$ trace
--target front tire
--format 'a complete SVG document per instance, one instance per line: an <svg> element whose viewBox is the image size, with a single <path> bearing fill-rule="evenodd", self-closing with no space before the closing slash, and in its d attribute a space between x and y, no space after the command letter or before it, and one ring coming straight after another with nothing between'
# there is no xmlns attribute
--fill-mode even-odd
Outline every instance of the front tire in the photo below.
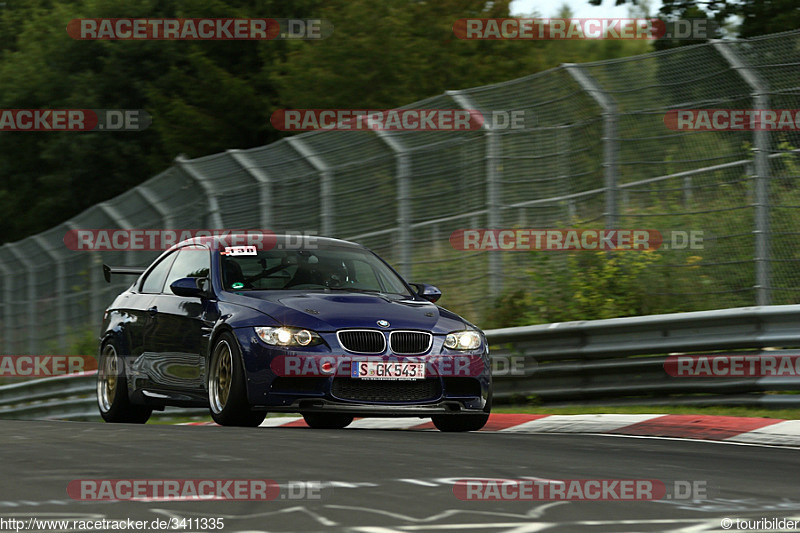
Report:
<svg viewBox="0 0 800 533"><path fill-rule="evenodd" d="M483 428L488 421L492 405L493 392L490 388L487 401L482 413L477 414L455 415L436 415L432 416L432 422L437 429L443 432L455 432L478 431Z"/></svg>
<svg viewBox="0 0 800 533"><path fill-rule="evenodd" d="M446 432L456 432L477 431L483 428L488 420L489 414L468 414L466 415L433 415L432 420L434 425L439 431Z"/></svg>
<svg viewBox="0 0 800 533"><path fill-rule="evenodd" d="M252 411L247 398L244 371L239 348L232 334L226 332L221 334L215 345L209 362L208 381L209 405L212 418L218 425L227 426L258 427L264 420L267 413Z"/></svg>
<svg viewBox="0 0 800 533"><path fill-rule="evenodd" d="M124 363L118 353L113 341L109 341L102 345L97 374L97 395L98 407L102 418L108 423L128 423L145 424L152 414L152 409L145 406L131 404L128 394L128 385L124 370Z"/></svg>
<svg viewBox="0 0 800 533"><path fill-rule="evenodd" d="M346 414L328 413L304 413L303 417L306 423L310 428L317 429L341 429L349 425L353 421L354 417Z"/></svg>

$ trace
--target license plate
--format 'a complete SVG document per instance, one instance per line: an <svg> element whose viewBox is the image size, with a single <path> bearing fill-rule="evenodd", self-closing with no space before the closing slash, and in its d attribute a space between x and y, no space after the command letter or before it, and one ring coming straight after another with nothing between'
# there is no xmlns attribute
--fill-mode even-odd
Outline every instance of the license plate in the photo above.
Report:
<svg viewBox="0 0 800 533"><path fill-rule="evenodd" d="M416 380L425 378L425 363L399 362L353 362L351 370L351 377L356 378L382 380Z"/></svg>

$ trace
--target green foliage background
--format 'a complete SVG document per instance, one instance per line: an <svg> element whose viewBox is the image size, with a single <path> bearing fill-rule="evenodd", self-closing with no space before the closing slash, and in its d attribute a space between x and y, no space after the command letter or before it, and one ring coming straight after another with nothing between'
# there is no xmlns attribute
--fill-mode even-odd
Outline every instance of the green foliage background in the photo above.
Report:
<svg viewBox="0 0 800 533"><path fill-rule="evenodd" d="M451 90L510 80L567 62L596 60L644 53L650 49L649 42L554 42L464 41L453 37L452 22L463 17L508 17L510 0L487 2L472 0L442 0L430 3L411 0L298 0L291 2L273 0L31 0L24 2L7 2L0 10L0 109L107 108L146 109L153 117L153 125L144 132L63 133L5 132L0 143L0 244L16 241L50 228L93 205L120 194L167 168L180 153L192 158L236 148L250 148L275 142L283 135L268 123L273 110L287 108L385 108L401 106ZM71 19L87 17L230 17L325 18L335 25L332 37L319 41L82 41L70 39L65 28Z"/></svg>

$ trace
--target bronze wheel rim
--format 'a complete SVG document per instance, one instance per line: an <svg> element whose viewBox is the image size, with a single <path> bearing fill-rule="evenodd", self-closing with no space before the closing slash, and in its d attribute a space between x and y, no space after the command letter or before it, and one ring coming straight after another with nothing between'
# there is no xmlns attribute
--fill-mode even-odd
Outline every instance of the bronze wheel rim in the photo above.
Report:
<svg viewBox="0 0 800 533"><path fill-rule="evenodd" d="M103 412L108 412L112 407L117 390L119 373L119 358L113 345L108 344L103 348L102 357L103 362L101 370L98 376L97 393L100 407Z"/></svg>
<svg viewBox="0 0 800 533"><path fill-rule="evenodd" d="M212 361L214 362L209 377L210 406L215 413L219 413L224 409L227 404L233 379L233 356L231 348L227 341L222 340L216 347Z"/></svg>

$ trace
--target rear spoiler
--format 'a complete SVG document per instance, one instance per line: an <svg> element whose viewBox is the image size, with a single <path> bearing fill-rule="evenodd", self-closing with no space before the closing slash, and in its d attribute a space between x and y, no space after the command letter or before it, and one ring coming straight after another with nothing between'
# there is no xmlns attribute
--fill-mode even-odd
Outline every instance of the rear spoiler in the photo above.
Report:
<svg viewBox="0 0 800 533"><path fill-rule="evenodd" d="M104 264L102 265L105 280L110 283L112 274L135 275L141 275L146 269L146 267L114 267Z"/></svg>

